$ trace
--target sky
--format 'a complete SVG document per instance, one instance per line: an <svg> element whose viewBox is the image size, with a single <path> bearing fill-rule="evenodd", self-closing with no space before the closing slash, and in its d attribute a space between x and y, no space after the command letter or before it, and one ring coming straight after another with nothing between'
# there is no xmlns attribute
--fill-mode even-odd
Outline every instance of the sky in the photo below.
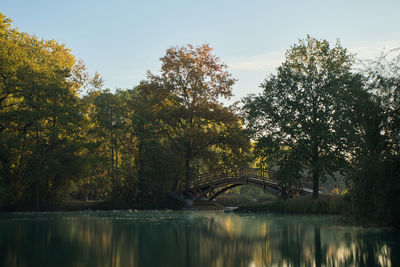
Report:
<svg viewBox="0 0 400 267"><path fill-rule="evenodd" d="M313 0L263 0L195 0L146 0L63 0L0 0L0 12L14 21L13 26L24 32L30 33L46 39L54 39L70 48L73 55L85 62L90 73L99 72L105 81L105 87L113 90L117 88L132 88L145 78L148 70L156 74L160 67L160 60L168 47L188 44L199 45L207 43L213 48L213 52L228 66L228 70L237 81L233 88L234 98L230 101L238 101L248 94L261 92L259 84L283 62L286 50L309 34L313 37L327 40L333 45L339 37L341 45L360 58L372 58L378 55L382 49L400 48L400 0L371 1L367 0L337 0L333 1Z"/></svg>

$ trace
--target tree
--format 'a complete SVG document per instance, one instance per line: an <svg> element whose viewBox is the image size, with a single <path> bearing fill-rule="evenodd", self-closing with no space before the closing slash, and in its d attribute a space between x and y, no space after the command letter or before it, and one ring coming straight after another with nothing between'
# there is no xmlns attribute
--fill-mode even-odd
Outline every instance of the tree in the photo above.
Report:
<svg viewBox="0 0 400 267"><path fill-rule="evenodd" d="M211 48L207 44L196 47L190 45L179 47L173 47L168 49L165 56L161 58L162 66L160 76L149 74L149 80L167 92L168 96L164 104L161 119L165 125L165 132L176 150L181 156L184 162L184 174L185 186L188 191L192 169L191 165L194 159L198 157L213 145L217 144L223 134L224 124L238 119L231 108L225 107L219 102L220 98L229 98L232 94L232 87L235 81L227 71L227 66L219 62L219 58L211 54Z"/></svg>
<svg viewBox="0 0 400 267"><path fill-rule="evenodd" d="M331 48L326 40L318 40L308 36L293 46L286 53L286 59L277 70L277 74L269 76L261 85L263 92L257 96L252 95L244 99L244 111L248 129L256 140L262 140L266 138L279 149L271 150L271 153L290 153L286 157L294 159L289 161L284 160L279 163L280 170L288 168L297 172L311 173L313 184L313 197L318 198L319 181L327 175L331 175L342 168L346 162L346 152L350 148L347 141L350 137L352 127L347 116L352 112L350 103L355 90L361 87L361 80L359 75L354 75L351 71L353 57L337 42L335 46ZM291 168L290 162L300 163L301 168Z"/></svg>
<svg viewBox="0 0 400 267"><path fill-rule="evenodd" d="M366 61L362 72L365 78L365 87L361 94L355 98L355 110L353 118L354 127L358 134L358 145L353 157L351 171L347 177L346 181L354 213L359 218L368 218L396 224L400 224L400 216L397 209L400 204L400 106L400 56L397 49L381 55L378 59Z"/></svg>
<svg viewBox="0 0 400 267"><path fill-rule="evenodd" d="M386 53L382 53L381 56L374 60L369 60L365 63L364 74L367 78L366 89L372 96L373 100L382 110L383 116L387 118L381 121L384 129L384 133L387 139L388 152L393 155L400 155L400 52L400 48L396 48Z"/></svg>
<svg viewBox="0 0 400 267"><path fill-rule="evenodd" d="M254 149L254 153L253 153L256 158L256 164L264 169L272 170L275 167L279 166L279 171L274 175L282 189L281 193L281 197L285 199L287 197L286 193L289 193L289 191L298 189L299 183L300 174L303 167L301 163L301 156L296 149L292 149L288 147L283 147L270 136L263 136L257 140Z"/></svg>
<svg viewBox="0 0 400 267"><path fill-rule="evenodd" d="M119 155L121 145L120 144L124 134L126 126L127 109L126 102L122 100L119 91L114 94L110 92L111 91L107 89L98 94L94 99L94 106L93 119L96 123L97 128L96 130L98 135L105 144L104 151L109 153L107 157L109 159L107 164L107 172L111 182L113 198L117 199L121 192L120 187L121 183L120 182L121 178L119 174L120 159L122 155Z"/></svg>
<svg viewBox="0 0 400 267"><path fill-rule="evenodd" d="M165 90L154 83L142 81L132 92L132 96L128 104L133 108L133 112L130 117L132 128L132 135L135 136L135 164L137 176L140 199L142 201L152 195L154 200L155 195L161 196L165 192L175 191L181 167L179 155L176 155L169 140L165 135L165 125L161 119L165 116L163 107L169 102L168 98L169 94L167 90Z"/></svg>
<svg viewBox="0 0 400 267"><path fill-rule="evenodd" d="M74 57L66 47L53 40L39 40L35 37L11 28L11 21L0 14L0 152L0 191L6 192L0 201L8 204L36 202L36 207L48 200L64 198L72 183L77 180L82 169L83 159L79 157L79 152L82 148L80 129L82 121L82 115L80 111L80 100L77 93L82 84L75 80L75 75L81 73L80 69L74 70L77 65Z"/></svg>

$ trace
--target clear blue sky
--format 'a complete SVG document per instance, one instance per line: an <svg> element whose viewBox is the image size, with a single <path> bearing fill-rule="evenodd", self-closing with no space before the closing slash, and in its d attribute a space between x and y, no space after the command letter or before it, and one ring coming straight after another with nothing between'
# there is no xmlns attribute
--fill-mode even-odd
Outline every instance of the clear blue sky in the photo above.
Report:
<svg viewBox="0 0 400 267"><path fill-rule="evenodd" d="M144 78L146 70L156 72L160 67L159 58L163 56L168 47L190 43L195 45L209 43L221 60L229 66L229 70L238 81L234 88L235 101L247 94L260 92L259 83L283 61L285 50L308 34L317 38L323 38L333 43L340 37L343 46L362 57L375 56L381 48L400 47L400 1L339 0L333 1L312 0L296 1L208 0L196 1L164 0L155 1L113 0L72 0L68 1L44 0L0 0L0 12L14 21L13 25L24 31L48 39L54 39L67 45L75 56L83 60L91 73L99 71L105 80L105 86L111 88L131 88Z"/></svg>

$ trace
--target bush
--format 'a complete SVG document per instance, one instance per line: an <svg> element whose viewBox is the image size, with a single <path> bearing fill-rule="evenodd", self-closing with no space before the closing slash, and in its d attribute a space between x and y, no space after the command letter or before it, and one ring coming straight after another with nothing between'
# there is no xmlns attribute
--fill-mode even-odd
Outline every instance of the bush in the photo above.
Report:
<svg viewBox="0 0 400 267"><path fill-rule="evenodd" d="M286 200L278 199L269 201L263 204L253 205L248 205L239 207L237 211L252 211L285 213L306 214L348 214L350 210L350 205L341 197L336 196L332 195L320 195L319 199L312 199L311 196L300 197Z"/></svg>

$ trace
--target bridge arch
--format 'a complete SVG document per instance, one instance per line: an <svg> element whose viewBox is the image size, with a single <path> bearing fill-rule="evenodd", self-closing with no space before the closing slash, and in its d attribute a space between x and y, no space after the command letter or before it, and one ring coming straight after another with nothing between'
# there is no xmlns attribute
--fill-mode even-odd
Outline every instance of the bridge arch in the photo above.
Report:
<svg viewBox="0 0 400 267"><path fill-rule="evenodd" d="M292 188L289 190L285 189L283 190L278 181L274 178L275 172L252 168L244 168L237 170L228 172L216 173L211 173L195 177L191 182L189 186L189 191L185 191L183 188L179 191L188 195L194 199L199 199L206 198L211 200L214 199L224 192L235 187L245 185L252 185L260 188L278 197L282 196L282 191L288 196L293 196L297 194L302 194L310 192L310 188L306 189L301 186L300 180L297 188Z"/></svg>

